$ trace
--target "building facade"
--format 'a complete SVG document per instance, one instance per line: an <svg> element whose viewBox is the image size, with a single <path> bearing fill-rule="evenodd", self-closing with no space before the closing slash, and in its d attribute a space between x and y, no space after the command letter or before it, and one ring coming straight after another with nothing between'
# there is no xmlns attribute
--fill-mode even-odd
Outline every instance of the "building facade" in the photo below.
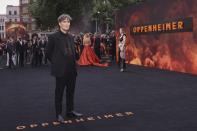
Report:
<svg viewBox="0 0 197 131"><path fill-rule="evenodd" d="M31 14L28 9L28 8L30 1L31 0L19 0L20 12L20 21L27 24L27 30L29 33L35 30L36 28L35 23L35 19L32 18Z"/></svg>
<svg viewBox="0 0 197 131"><path fill-rule="evenodd" d="M0 15L0 38L2 39L6 38L5 24L6 20L6 15Z"/></svg>
<svg viewBox="0 0 197 131"><path fill-rule="evenodd" d="M36 31L36 24L35 20L32 16L28 8L29 8L29 6L30 2L34 2L37 0L19 0L19 6L7 5L6 10L6 14L4 15L0 15L0 38L4 38L6 37L13 36L17 37L17 35L22 35L20 34L26 33L30 35L34 32ZM15 32L15 34L12 33Z"/></svg>
<svg viewBox="0 0 197 131"><path fill-rule="evenodd" d="M6 10L7 23L8 22L20 22L20 10L19 6L7 5Z"/></svg>

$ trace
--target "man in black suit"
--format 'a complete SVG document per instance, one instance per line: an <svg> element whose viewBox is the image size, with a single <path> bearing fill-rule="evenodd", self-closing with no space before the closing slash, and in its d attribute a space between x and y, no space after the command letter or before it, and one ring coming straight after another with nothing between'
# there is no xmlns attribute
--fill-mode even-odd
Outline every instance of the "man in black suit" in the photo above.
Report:
<svg viewBox="0 0 197 131"><path fill-rule="evenodd" d="M99 58L100 59L101 59L100 50L100 45L101 41L99 35L97 34L95 34L95 41L94 46L94 50L96 54Z"/></svg>
<svg viewBox="0 0 197 131"><path fill-rule="evenodd" d="M63 14L58 17L59 31L55 33L50 35L48 40L48 44L46 49L46 53L47 57L51 63L51 73L56 79L55 97L55 101L56 117L58 121L62 122L65 120L62 116L62 104L63 94L65 86L67 87L66 92L66 116L69 117L79 117L83 115L74 111L74 96L76 79L77 73L75 57L74 43L74 39L72 35L68 33L70 26L70 22L72 18L68 15L67 14Z"/></svg>
<svg viewBox="0 0 197 131"><path fill-rule="evenodd" d="M33 34L32 37L32 53L33 55L31 63L32 67L37 67L39 59L39 51L40 49L38 39L38 35L37 34Z"/></svg>
<svg viewBox="0 0 197 131"><path fill-rule="evenodd" d="M24 58L25 48L25 44L22 39L23 38L19 38L16 44L17 48L17 52L19 53L19 65L20 67L24 67Z"/></svg>
<svg viewBox="0 0 197 131"><path fill-rule="evenodd" d="M112 55L112 61L116 60L116 39L115 32L112 32L110 37L111 49L112 53L111 51Z"/></svg>

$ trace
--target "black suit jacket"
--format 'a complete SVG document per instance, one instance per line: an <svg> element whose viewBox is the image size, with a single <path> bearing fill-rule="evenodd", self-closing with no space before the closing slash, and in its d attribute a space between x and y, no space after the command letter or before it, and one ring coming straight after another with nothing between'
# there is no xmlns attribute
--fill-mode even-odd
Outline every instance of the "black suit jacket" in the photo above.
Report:
<svg viewBox="0 0 197 131"><path fill-rule="evenodd" d="M99 49L100 51L100 45L101 41L99 37L96 37L95 39L95 43L94 47L95 49Z"/></svg>
<svg viewBox="0 0 197 131"><path fill-rule="evenodd" d="M51 74L56 77L60 77L73 75L76 76L77 74L76 64L75 57L74 43L74 39L72 35L70 34L65 34L60 31L56 32L56 33L49 35L48 42L46 49L46 55L48 59L51 63Z"/></svg>
<svg viewBox="0 0 197 131"><path fill-rule="evenodd" d="M16 46L17 50L17 52L21 54L23 54L25 51L25 44L26 43L22 42L22 46L19 40L18 42L17 40L16 44L17 48Z"/></svg>

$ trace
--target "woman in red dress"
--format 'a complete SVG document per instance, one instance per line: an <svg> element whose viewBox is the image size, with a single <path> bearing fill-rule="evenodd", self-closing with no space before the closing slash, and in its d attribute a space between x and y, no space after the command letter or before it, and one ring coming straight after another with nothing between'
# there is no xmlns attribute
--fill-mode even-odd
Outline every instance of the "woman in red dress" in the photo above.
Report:
<svg viewBox="0 0 197 131"><path fill-rule="evenodd" d="M81 66L88 66L93 65L101 67L106 67L109 65L106 63L102 64L101 65L100 60L95 53L91 47L91 41L90 36L89 34L85 34L83 38L83 43L84 47L82 52L80 58L77 63Z"/></svg>

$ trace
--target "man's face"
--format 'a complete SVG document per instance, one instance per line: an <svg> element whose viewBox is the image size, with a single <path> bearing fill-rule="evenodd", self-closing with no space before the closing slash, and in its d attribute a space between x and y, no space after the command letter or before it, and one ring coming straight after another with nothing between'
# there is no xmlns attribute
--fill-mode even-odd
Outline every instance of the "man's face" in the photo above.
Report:
<svg viewBox="0 0 197 131"><path fill-rule="evenodd" d="M62 29L64 31L68 31L70 27L70 20L68 19L66 19L60 22L59 23L60 29Z"/></svg>

